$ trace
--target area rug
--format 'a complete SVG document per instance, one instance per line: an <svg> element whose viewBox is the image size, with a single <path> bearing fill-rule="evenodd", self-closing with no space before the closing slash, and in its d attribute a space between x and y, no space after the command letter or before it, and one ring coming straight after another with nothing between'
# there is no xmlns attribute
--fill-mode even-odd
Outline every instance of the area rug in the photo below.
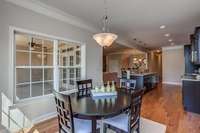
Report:
<svg viewBox="0 0 200 133"><path fill-rule="evenodd" d="M166 131L166 125L147 119L143 118L141 118L141 122L140 127L141 133L165 133Z"/></svg>
<svg viewBox="0 0 200 133"><path fill-rule="evenodd" d="M145 118L141 118L140 123L140 133L165 133L166 131L166 125L153 121ZM107 133L115 133L114 131L110 130L109 129Z"/></svg>

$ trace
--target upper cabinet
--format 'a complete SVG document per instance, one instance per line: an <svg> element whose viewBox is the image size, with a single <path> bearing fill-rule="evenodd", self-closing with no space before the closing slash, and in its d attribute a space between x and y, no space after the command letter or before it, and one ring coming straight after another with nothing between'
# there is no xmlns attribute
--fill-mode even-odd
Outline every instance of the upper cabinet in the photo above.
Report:
<svg viewBox="0 0 200 133"><path fill-rule="evenodd" d="M200 64L200 27L196 27L195 32L194 34L190 36L190 38L192 46L192 52L191 61L195 64Z"/></svg>

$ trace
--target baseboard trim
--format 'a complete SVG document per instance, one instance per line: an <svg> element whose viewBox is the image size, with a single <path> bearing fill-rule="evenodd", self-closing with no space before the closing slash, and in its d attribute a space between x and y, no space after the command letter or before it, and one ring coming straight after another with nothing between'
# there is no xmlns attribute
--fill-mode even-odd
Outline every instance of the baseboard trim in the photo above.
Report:
<svg viewBox="0 0 200 133"><path fill-rule="evenodd" d="M167 82L163 81L162 84L165 84L176 85L182 86L182 83L180 82Z"/></svg>
<svg viewBox="0 0 200 133"><path fill-rule="evenodd" d="M55 117L57 116L57 113L55 112L50 112L52 113L45 114L38 117L32 120L33 125L34 124L37 124L45 121Z"/></svg>

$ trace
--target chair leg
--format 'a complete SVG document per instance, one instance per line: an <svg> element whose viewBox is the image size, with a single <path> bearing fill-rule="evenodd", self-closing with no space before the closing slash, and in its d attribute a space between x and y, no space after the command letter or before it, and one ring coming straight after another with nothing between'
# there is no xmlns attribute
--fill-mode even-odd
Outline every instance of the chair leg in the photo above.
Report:
<svg viewBox="0 0 200 133"><path fill-rule="evenodd" d="M139 133L140 133L140 120L138 120L138 122L136 132Z"/></svg>
<svg viewBox="0 0 200 133"><path fill-rule="evenodd" d="M137 133L140 133L140 131L138 127L136 130Z"/></svg>
<svg viewBox="0 0 200 133"><path fill-rule="evenodd" d="M61 133L62 128L61 127L59 123L58 129L59 127L58 131L59 129L59 133Z"/></svg>
<svg viewBox="0 0 200 133"><path fill-rule="evenodd" d="M105 124L103 124L103 133L106 133L107 131L107 125Z"/></svg>

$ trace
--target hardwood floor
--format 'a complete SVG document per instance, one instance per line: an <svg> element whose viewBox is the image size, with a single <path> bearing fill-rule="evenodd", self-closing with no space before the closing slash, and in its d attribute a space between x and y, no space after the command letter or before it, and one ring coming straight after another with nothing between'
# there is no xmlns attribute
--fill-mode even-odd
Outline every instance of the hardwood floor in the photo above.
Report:
<svg viewBox="0 0 200 133"><path fill-rule="evenodd" d="M164 124L167 125L167 132L165 133L200 133L200 115L193 113L186 112L183 110L182 101L181 88L180 86L168 85L162 85L160 84L157 89L155 89L145 94L143 101L141 115L144 117Z"/></svg>
<svg viewBox="0 0 200 133"><path fill-rule="evenodd" d="M145 94L143 101L141 113L142 117L156 121L163 124L167 125L167 132L165 133L200 133L200 115L193 113L186 112L183 110L182 101L181 91L181 87L172 85L162 85L160 84L157 88ZM54 133L56 132L58 128L57 123L57 119L55 118L53 119L52 119L36 125L28 132L30 133L34 132L37 133Z"/></svg>

